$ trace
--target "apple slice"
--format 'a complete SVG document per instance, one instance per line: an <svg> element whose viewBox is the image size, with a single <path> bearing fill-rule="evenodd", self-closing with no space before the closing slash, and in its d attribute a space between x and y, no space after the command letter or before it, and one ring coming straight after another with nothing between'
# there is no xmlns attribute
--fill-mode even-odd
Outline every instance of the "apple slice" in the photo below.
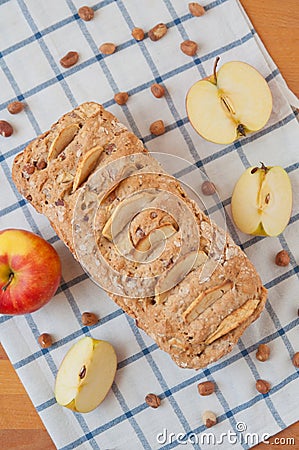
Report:
<svg viewBox="0 0 299 450"><path fill-rule="evenodd" d="M200 251L193 251L183 256L171 267L165 272L161 275L155 287L155 295L157 304L162 304L167 297L170 290L182 281L185 276L192 271L205 264L208 259L208 257L203 251L199 250Z"/></svg>
<svg viewBox="0 0 299 450"><path fill-rule="evenodd" d="M166 223L155 229L151 230L149 234L148 234L143 238L139 240L135 248L139 251L145 252L156 246L158 244L166 241L166 239L170 237L177 232L176 228L170 223Z"/></svg>
<svg viewBox="0 0 299 450"><path fill-rule="evenodd" d="M264 127L269 119L272 109L272 99L271 92L266 81L256 69L249 65L243 62L234 61L224 64L216 74L216 69L219 58L217 58L214 67L214 75L199 81L194 84L187 93L186 103L187 114L192 125L199 134L204 138L212 142L222 144L229 144L241 136L251 132L256 131Z"/></svg>
<svg viewBox="0 0 299 450"><path fill-rule="evenodd" d="M233 219L237 227L243 232L248 234L257 235L276 236L283 232L289 221L292 208L292 189L290 180L285 170L281 166L267 167L262 164L261 168L253 167L249 168L243 173L237 182L234 189L231 203Z"/></svg>
<svg viewBox="0 0 299 450"><path fill-rule="evenodd" d="M83 155L79 161L74 181L73 186L72 192L75 192L78 188L88 177L94 169L96 165L99 158L103 152L103 146L96 146Z"/></svg>
<svg viewBox="0 0 299 450"><path fill-rule="evenodd" d="M56 137L52 143L49 150L48 157L48 161L50 161L58 156L70 143L73 140L79 129L79 125L74 123L69 125L63 129L61 131Z"/></svg>
<svg viewBox="0 0 299 450"><path fill-rule="evenodd" d="M114 380L117 366L117 358L113 346L109 343L102 340L98 340L88 337L84 337L74 344L67 353L61 364L57 374L55 386L55 396L58 403L74 411L85 413L93 410L103 401L111 387Z"/></svg>

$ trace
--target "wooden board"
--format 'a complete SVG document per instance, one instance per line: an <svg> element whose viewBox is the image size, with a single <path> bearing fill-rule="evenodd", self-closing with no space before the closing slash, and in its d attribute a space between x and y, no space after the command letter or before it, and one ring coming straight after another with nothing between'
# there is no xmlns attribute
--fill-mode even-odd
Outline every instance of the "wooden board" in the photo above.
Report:
<svg viewBox="0 0 299 450"><path fill-rule="evenodd" d="M299 42L299 13L298 0L273 0L269 1L253 0L240 0L244 7L261 39L285 78L289 86L298 97L299 95L299 60L298 56ZM0 403L1 407L0 422L0 442L6 450L54 450L55 447L16 374L0 344ZM299 445L299 421L269 440L273 444L275 439L282 439L275 447L279 448L285 443L283 439L294 438L297 445L292 446L297 449ZM269 449L269 445L260 444L254 448L260 450Z"/></svg>

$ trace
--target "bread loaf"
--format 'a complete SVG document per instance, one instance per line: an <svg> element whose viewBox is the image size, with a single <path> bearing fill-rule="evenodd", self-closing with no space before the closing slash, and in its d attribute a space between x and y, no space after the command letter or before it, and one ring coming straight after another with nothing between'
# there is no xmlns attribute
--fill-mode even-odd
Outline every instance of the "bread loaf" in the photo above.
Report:
<svg viewBox="0 0 299 450"><path fill-rule="evenodd" d="M186 194L177 180L168 174L147 151L140 140L100 105L91 102L83 104L64 116L45 133L30 143L24 151L15 158L12 174L18 190L39 212L47 216L56 232L94 281L98 283L124 311L136 320L136 325L149 334L172 358L181 367L199 369L229 353L246 328L260 315L266 300L266 291L254 267L242 251L225 232L217 227Z"/></svg>

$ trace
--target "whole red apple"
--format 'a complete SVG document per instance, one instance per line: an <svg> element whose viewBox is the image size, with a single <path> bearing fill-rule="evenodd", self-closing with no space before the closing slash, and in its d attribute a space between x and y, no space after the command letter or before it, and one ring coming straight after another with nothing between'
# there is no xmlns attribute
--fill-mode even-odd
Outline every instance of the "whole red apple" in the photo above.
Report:
<svg viewBox="0 0 299 450"><path fill-rule="evenodd" d="M30 313L40 308L48 302L54 295L59 285L61 277L61 265L59 256L55 249L46 241L42 238L28 231L17 229L7 229L0 231L0 313L9 315L24 314Z"/></svg>

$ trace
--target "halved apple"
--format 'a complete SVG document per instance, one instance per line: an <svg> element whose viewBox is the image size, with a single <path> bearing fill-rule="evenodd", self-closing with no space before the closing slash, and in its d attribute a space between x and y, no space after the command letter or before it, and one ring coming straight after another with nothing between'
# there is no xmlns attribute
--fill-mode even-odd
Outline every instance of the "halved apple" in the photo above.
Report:
<svg viewBox="0 0 299 450"><path fill-rule="evenodd" d="M289 221L292 208L292 189L289 177L285 170L281 166L267 167L262 164L261 168L253 167L246 170L241 176L237 182L234 189L231 203L233 220L238 228L243 232L248 234L257 235L276 236L283 232Z"/></svg>
<svg viewBox="0 0 299 450"><path fill-rule="evenodd" d="M57 374L55 386L55 398L59 404L77 412L85 413L93 410L103 401L111 387L115 376L117 365L117 358L113 347L109 342L101 340L97 340L90 337L84 337L74 344L67 353L61 364Z"/></svg>
<svg viewBox="0 0 299 450"><path fill-rule="evenodd" d="M199 81L194 84L187 93L186 102L187 114L192 125L197 132L204 138L212 142L222 144L229 144L241 136L251 132L259 130L264 127L269 119L272 109L272 95L267 83L260 73L254 68L248 64L243 62L234 61L226 63L216 73L216 69L219 58L217 58L214 67L214 74L207 78Z"/></svg>

